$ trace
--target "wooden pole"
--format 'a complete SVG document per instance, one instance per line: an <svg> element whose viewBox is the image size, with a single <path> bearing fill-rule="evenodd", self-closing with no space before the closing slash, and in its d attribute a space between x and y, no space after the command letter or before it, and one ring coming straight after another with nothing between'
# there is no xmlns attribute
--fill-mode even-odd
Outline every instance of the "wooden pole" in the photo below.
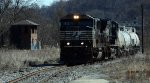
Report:
<svg viewBox="0 0 150 83"><path fill-rule="evenodd" d="M142 55L144 52L144 32L143 34L144 28L144 15L143 17L144 13L143 8L143 4L141 4L141 9L142 21Z"/></svg>

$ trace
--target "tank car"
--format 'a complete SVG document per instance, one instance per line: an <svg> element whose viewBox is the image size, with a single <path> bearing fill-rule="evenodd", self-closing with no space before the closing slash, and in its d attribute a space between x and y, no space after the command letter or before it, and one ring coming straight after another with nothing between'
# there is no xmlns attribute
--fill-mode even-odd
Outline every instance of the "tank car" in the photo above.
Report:
<svg viewBox="0 0 150 83"><path fill-rule="evenodd" d="M117 33L118 34L117 45L121 48L129 48L129 47L131 44L131 37L127 30L125 26L124 26L120 27L120 28Z"/></svg>
<svg viewBox="0 0 150 83"><path fill-rule="evenodd" d="M131 39L131 45L134 46L139 47L140 45L140 41L138 35L136 33L136 29L132 27L128 27L129 30L128 31L130 35Z"/></svg>
<svg viewBox="0 0 150 83"><path fill-rule="evenodd" d="M139 50L140 42L138 35L137 36L135 28L131 27L121 26L119 26L118 31L115 33L117 33L117 37L116 41L115 46L117 46L117 50L116 48L117 52L115 53L119 52L120 53L116 55L118 56L125 55L134 54L138 51L136 50Z"/></svg>
<svg viewBox="0 0 150 83"><path fill-rule="evenodd" d="M129 51L130 51L130 54L134 54L137 53L138 50L140 50L140 41L138 36L136 32L136 29L132 27L127 27L128 29L129 35L130 33L131 41L131 46L132 46Z"/></svg>

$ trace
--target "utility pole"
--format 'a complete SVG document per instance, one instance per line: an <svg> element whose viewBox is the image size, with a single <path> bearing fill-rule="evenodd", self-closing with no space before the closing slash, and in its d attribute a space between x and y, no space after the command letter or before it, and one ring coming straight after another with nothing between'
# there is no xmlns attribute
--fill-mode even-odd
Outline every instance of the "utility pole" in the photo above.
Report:
<svg viewBox="0 0 150 83"><path fill-rule="evenodd" d="M144 11L143 4L141 4L141 9L142 21L142 55L144 52L144 32L143 34L144 28L144 18L143 14L144 16Z"/></svg>

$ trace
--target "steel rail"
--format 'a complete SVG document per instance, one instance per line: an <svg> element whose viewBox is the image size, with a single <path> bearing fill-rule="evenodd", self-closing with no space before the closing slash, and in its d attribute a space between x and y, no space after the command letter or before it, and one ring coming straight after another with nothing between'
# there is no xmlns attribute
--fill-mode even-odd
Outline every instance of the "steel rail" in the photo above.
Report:
<svg viewBox="0 0 150 83"><path fill-rule="evenodd" d="M68 69L68 67L64 67L62 68L56 68L58 69L54 72L50 74L46 77L39 81L37 82L40 83L44 83L48 82L48 80L60 73L63 72L67 71Z"/></svg>
<svg viewBox="0 0 150 83"><path fill-rule="evenodd" d="M5 83L16 83L20 81L31 77L35 75L39 75L40 73L45 72L49 70L57 68L56 66L53 66L49 68L42 68L38 70L32 72L24 75L15 79L11 80ZM60 67L59 66L59 68L60 68Z"/></svg>

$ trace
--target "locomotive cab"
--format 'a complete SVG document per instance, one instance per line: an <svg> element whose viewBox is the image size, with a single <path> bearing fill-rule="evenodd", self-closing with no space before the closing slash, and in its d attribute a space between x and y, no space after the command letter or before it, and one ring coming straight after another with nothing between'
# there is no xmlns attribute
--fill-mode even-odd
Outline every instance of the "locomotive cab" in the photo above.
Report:
<svg viewBox="0 0 150 83"><path fill-rule="evenodd" d="M114 45L118 35L117 36L118 28L118 23L117 22L106 19L101 19L98 23L98 28L100 32L101 35L105 36L105 38L103 37L101 38L100 36L100 40L104 42L100 42L102 43L106 43L106 41L110 43L108 44Z"/></svg>
<svg viewBox="0 0 150 83"><path fill-rule="evenodd" d="M92 61L93 55L93 50L96 46L95 31L96 27L95 25L96 23L94 18L88 15L76 14L71 14L67 15L60 20L61 24L60 29L60 47L61 51L60 56L60 60L65 63L77 64L78 63L84 63Z"/></svg>

